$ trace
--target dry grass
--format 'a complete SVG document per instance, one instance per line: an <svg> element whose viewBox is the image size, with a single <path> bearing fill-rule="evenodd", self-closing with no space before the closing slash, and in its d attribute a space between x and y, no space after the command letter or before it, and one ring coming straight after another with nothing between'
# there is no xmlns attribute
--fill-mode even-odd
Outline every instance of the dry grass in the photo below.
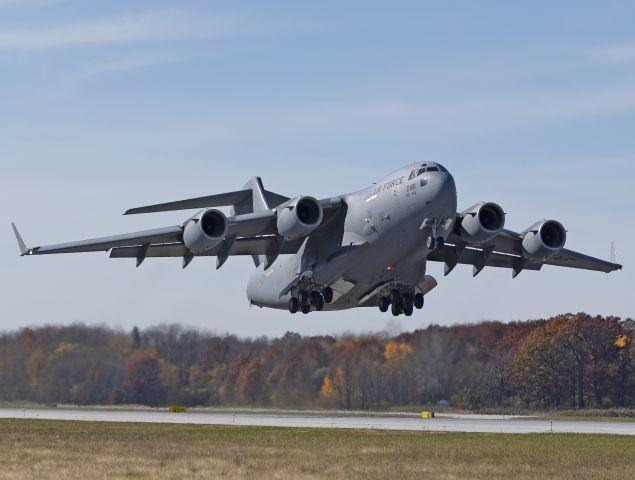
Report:
<svg viewBox="0 0 635 480"><path fill-rule="evenodd" d="M176 425L98 423L33 420L0 420L0 479L56 479L123 478L146 479L219 478L298 479L335 478L358 479L387 478L483 479L510 478L530 479L555 478L598 479L635 478L635 439L631 437L563 434L535 434L519 435L365 431Z"/></svg>

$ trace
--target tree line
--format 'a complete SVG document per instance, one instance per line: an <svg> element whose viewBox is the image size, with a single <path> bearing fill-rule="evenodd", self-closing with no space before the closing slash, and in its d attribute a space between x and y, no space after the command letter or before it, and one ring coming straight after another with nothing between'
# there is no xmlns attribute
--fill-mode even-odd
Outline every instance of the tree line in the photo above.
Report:
<svg viewBox="0 0 635 480"><path fill-rule="evenodd" d="M234 336L220 336L172 325L124 332L107 328L81 325L33 327L0 335L0 400L82 404L136 404L163 406L170 404L221 406L252 406L306 408L379 409L448 403L457 407L476 409L495 407L541 409L635 407L635 320L595 316L580 313L561 315L545 320L498 322L448 326L436 325L391 337L384 335L342 336L304 336L290 332L279 338L240 339Z"/></svg>

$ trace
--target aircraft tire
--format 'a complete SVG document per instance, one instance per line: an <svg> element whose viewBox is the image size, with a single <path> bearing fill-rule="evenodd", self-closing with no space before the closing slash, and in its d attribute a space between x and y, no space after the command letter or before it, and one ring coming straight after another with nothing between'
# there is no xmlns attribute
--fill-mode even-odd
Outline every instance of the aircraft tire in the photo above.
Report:
<svg viewBox="0 0 635 480"><path fill-rule="evenodd" d="M299 293L299 302L301 306L309 304L309 292L305 290L300 290Z"/></svg>
<svg viewBox="0 0 635 480"><path fill-rule="evenodd" d="M381 296L378 303L379 309L382 312L386 312L388 309L390 305L390 303L389 298Z"/></svg>
<svg viewBox="0 0 635 480"><path fill-rule="evenodd" d="M319 291L315 290L311 291L309 299L310 299L310 304L315 307L318 305L321 299L321 295Z"/></svg>
<svg viewBox="0 0 635 480"><path fill-rule="evenodd" d="M333 300L333 292L332 288L328 287L326 287L325 289L324 287L323 294L324 302L328 304L330 304Z"/></svg>
<svg viewBox="0 0 635 480"><path fill-rule="evenodd" d="M320 295L319 292L316 301L316 303L312 305L314 306L316 311L320 311L323 309L324 305L324 301L322 295Z"/></svg>
<svg viewBox="0 0 635 480"><path fill-rule="evenodd" d="M403 295L402 302L404 310L405 312L406 308L407 308L411 310L414 304L414 296L409 293L407 293Z"/></svg>
<svg viewBox="0 0 635 480"><path fill-rule="evenodd" d="M413 307L411 306L404 306L403 311L404 315L409 317L410 316L413 314Z"/></svg>
<svg viewBox="0 0 635 480"><path fill-rule="evenodd" d="M431 251L435 249L437 245L437 243L435 239L431 236L429 236L427 240L426 245L429 251Z"/></svg>
<svg viewBox="0 0 635 480"><path fill-rule="evenodd" d="M399 290L395 289L391 289L389 297L390 303L394 305L399 303L401 300L401 296Z"/></svg>
<svg viewBox="0 0 635 480"><path fill-rule="evenodd" d="M392 303L391 308L391 312L394 317L399 316L402 312L402 307L400 303Z"/></svg>
<svg viewBox="0 0 635 480"><path fill-rule="evenodd" d="M293 297L289 300L289 307L288 305L289 312L293 314L297 313L297 312L299 308L299 302L297 298Z"/></svg>
<svg viewBox="0 0 635 480"><path fill-rule="evenodd" d="M414 306L418 309L419 309L423 308L424 302L424 295L421 293L416 293L414 297Z"/></svg>
<svg viewBox="0 0 635 480"><path fill-rule="evenodd" d="M311 306L307 304L300 306L300 309L303 314L308 314L311 310Z"/></svg>

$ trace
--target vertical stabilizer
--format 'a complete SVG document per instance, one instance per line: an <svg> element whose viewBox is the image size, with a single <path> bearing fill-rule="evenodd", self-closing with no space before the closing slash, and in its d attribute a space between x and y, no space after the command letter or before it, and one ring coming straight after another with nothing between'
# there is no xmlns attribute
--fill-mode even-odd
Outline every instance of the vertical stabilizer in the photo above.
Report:
<svg viewBox="0 0 635 480"><path fill-rule="evenodd" d="M251 198L249 198L239 203L234 205L233 213L237 215L262 211L271 209L270 208L262 182L261 178L256 176L249 179L247 183L244 185L243 190L251 190L252 192ZM266 260L266 256L262 255L252 255L252 259L257 267Z"/></svg>

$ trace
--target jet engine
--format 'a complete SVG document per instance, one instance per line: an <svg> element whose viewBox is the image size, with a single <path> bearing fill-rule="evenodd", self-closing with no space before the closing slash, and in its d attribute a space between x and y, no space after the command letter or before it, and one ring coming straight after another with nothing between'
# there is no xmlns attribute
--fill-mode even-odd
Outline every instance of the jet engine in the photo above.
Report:
<svg viewBox="0 0 635 480"><path fill-rule="evenodd" d="M183 244L190 250L195 253L201 253L209 250L215 247L225 239L228 229L228 224L226 216L220 211L215 209L208 209L199 216L186 224L183 234Z"/></svg>
<svg viewBox="0 0 635 480"><path fill-rule="evenodd" d="M478 204L474 206L462 213L463 217L460 226L460 235L463 240L469 244L478 245L482 244L492 239L503 229L505 222L505 215L503 209L495 203L488 202Z"/></svg>
<svg viewBox="0 0 635 480"><path fill-rule="evenodd" d="M540 261L562 250L566 242L566 231L561 223L553 220L543 221L538 222L528 229L523 238L522 245L523 256L531 260Z"/></svg>
<svg viewBox="0 0 635 480"><path fill-rule="evenodd" d="M277 227L278 233L286 239L291 240L301 238L309 234L320 225L323 217L323 211L322 207L316 199L312 197L299 197L279 211L277 221Z"/></svg>

